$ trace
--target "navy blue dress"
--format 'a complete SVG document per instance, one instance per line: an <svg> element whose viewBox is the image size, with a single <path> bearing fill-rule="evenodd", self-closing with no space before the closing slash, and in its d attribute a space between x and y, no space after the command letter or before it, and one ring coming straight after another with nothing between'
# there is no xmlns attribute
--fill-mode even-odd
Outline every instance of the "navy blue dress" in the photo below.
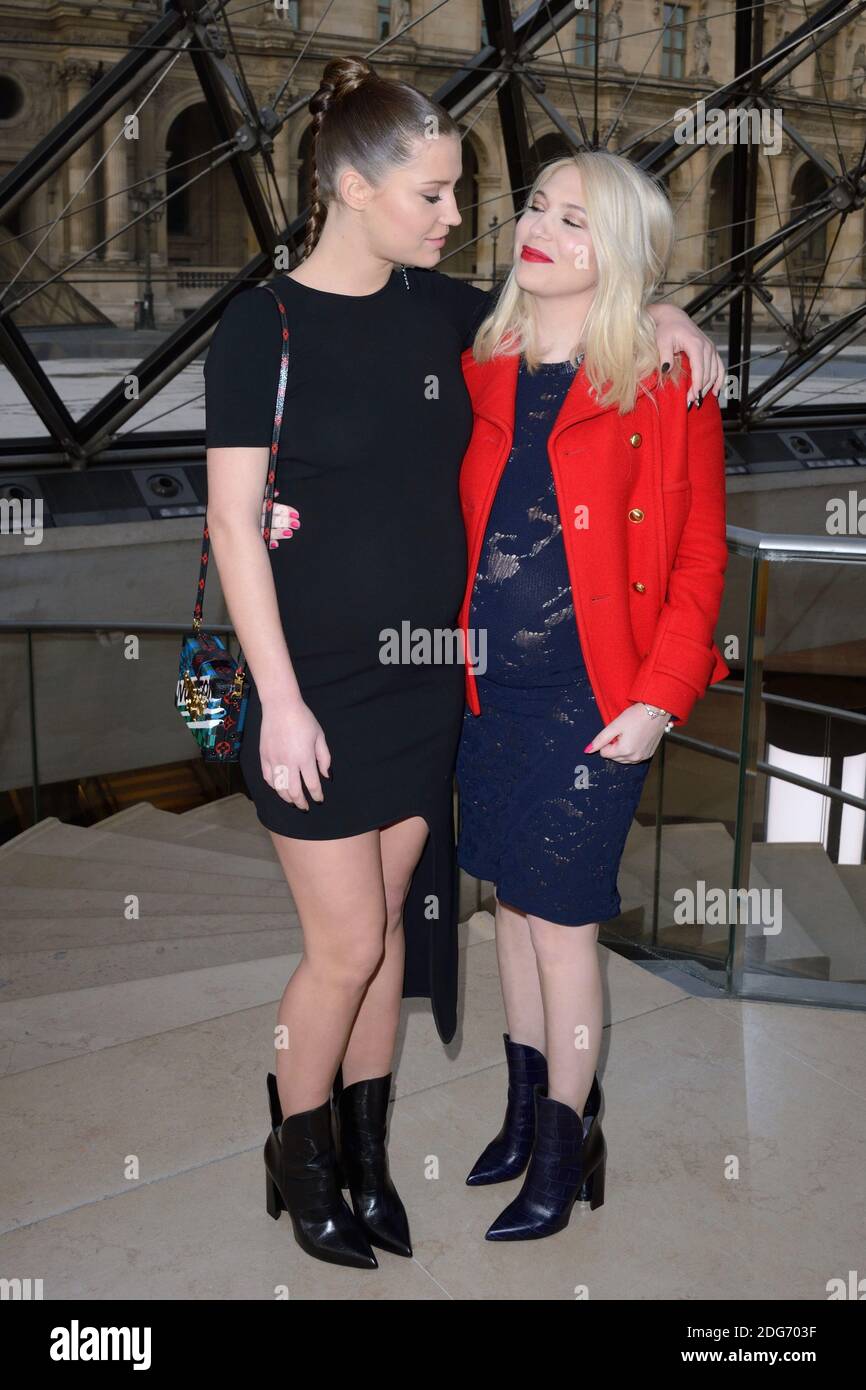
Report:
<svg viewBox="0 0 866 1390"><path fill-rule="evenodd" d="M518 374L513 447L491 508L470 603L469 626L487 646L476 646L481 659L477 681L481 715L465 709L457 762L459 801L458 863L473 876L495 882L497 897L506 905L551 922L574 926L610 920L621 912L617 881L621 857L652 760L624 764L583 750L605 724L592 691L580 643L547 442L576 371L569 362L543 364L531 375L522 359Z"/></svg>

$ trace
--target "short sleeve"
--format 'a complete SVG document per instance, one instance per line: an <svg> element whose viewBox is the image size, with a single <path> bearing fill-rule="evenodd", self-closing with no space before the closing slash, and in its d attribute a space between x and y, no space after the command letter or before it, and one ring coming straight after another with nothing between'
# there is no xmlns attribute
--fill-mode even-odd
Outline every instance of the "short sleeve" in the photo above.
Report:
<svg viewBox="0 0 866 1390"><path fill-rule="evenodd" d="M480 289L467 281L454 278L434 269L416 267L424 278L422 282L430 285L436 300L454 324L460 336L461 351L471 346L478 328L488 311L492 301L491 293Z"/></svg>
<svg viewBox="0 0 866 1390"><path fill-rule="evenodd" d="M479 326L489 311L491 304L491 292L482 290L466 281L451 279L449 281L455 293L461 324L461 346L463 351L471 346Z"/></svg>
<svg viewBox="0 0 866 1390"><path fill-rule="evenodd" d="M272 440L282 341L279 310L273 296L265 289L251 287L238 292L225 307L210 342L204 366L206 421L206 448L270 446Z"/></svg>

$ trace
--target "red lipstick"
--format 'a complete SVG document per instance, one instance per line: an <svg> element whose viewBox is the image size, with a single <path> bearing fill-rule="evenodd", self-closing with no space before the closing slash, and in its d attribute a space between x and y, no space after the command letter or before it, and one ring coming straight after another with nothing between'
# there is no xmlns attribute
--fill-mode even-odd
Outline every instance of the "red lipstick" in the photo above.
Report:
<svg viewBox="0 0 866 1390"><path fill-rule="evenodd" d="M521 259L534 262L552 263L552 258L539 250L526 244L521 251Z"/></svg>

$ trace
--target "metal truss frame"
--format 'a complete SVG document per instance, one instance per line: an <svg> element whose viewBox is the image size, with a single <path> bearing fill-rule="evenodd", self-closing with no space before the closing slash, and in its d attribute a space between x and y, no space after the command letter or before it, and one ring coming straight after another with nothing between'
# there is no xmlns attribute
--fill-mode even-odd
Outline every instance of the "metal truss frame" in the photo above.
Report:
<svg viewBox="0 0 866 1390"><path fill-rule="evenodd" d="M137 365L138 398L128 400L121 380L77 421L71 414L13 320L14 308L71 268L22 293L17 274L0 295L0 355L49 433L51 446L43 439L0 441L0 466L6 456L56 453L56 463L80 469L130 444L120 428L202 351L228 300L242 287L272 274L275 248L288 247L291 258L301 255L307 208L289 222L277 189L271 154L275 135L309 100L305 95L279 110L297 63L309 52L316 30L297 55L290 75L270 104L256 106L230 22L230 0L165 0L162 16L0 183L0 218L8 216L138 90L187 51L220 138L207 172L227 161L261 250ZM754 143L733 145L732 256L718 278L700 288L684 308L701 324L729 305L728 369L739 381L739 394L725 405L727 428L768 429L792 422L822 425L863 422L866 403L777 405L782 395L866 331L866 302L821 329L810 323L808 313L787 321L774 303L766 280L818 226L848 217L866 199L866 143L850 169L836 138L836 161L828 160L784 117L784 133L826 175L827 189L757 245L754 240L759 147ZM641 72L603 136L599 130L599 102L605 71L594 43L594 69L570 67L557 35L576 15L574 0L538 0L515 18L508 0L482 0L489 42L431 94L457 119L496 94L515 217L519 214L535 174L527 99L533 101L571 149L606 148L640 86ZM781 108L778 87L796 67L866 9L866 0L828 0L765 55L762 50L764 0L735 0L735 72L730 82L701 96L705 112ZM784 359L773 373L750 390L754 296L767 308L784 336ZM545 95L549 68L539 68L534 57L554 39L576 112L574 126ZM663 178L694 154L696 147L667 134L637 160L642 167ZM135 435L135 447L156 457L176 445L199 441L202 432L176 429ZM369 52L371 59L421 21L422 16ZM618 147L621 154L647 142L649 131ZM593 109L589 132L582 104ZM833 106L824 86L834 136ZM256 160L264 165L265 189ZM448 2L437 0L427 14Z"/></svg>

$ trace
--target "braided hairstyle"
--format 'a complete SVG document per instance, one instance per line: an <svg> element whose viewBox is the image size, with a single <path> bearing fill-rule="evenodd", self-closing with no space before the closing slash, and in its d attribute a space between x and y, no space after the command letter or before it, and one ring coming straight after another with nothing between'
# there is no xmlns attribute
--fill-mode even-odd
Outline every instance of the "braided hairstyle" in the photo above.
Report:
<svg viewBox="0 0 866 1390"><path fill-rule="evenodd" d="M308 258L319 239L329 203L338 197L337 180L346 164L356 169L374 186L382 182L391 167L408 163L417 152L416 140L438 134L460 136L459 127L447 111L421 91L404 82L380 77L363 59L349 56L331 60L325 67L320 85L307 106L312 116L308 196L310 211L305 234L304 256Z"/></svg>

